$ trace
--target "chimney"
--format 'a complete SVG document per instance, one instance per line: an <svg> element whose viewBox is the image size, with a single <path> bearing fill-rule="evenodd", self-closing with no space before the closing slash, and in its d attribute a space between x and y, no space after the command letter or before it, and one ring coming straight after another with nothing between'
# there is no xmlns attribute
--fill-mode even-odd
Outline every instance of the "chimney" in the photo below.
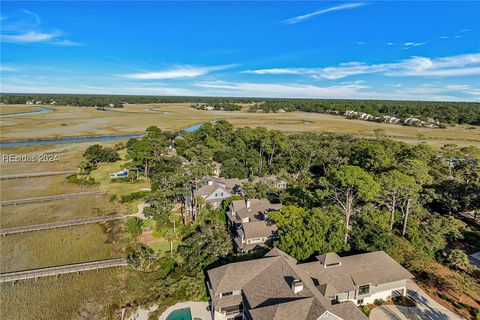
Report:
<svg viewBox="0 0 480 320"><path fill-rule="evenodd" d="M293 279L292 285L291 287L294 294L296 294L302 291L304 285L302 281L300 280L295 279L294 281Z"/></svg>
<svg viewBox="0 0 480 320"><path fill-rule="evenodd" d="M209 185L213 185L213 180L208 180L207 184Z"/></svg>
<svg viewBox="0 0 480 320"><path fill-rule="evenodd" d="M251 203L250 200L246 199L245 200L245 204L246 208L250 208Z"/></svg>

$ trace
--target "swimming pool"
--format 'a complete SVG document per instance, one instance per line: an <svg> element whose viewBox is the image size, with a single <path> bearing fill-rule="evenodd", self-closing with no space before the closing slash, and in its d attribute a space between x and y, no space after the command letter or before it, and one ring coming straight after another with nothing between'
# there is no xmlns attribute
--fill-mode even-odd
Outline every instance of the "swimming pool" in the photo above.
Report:
<svg viewBox="0 0 480 320"><path fill-rule="evenodd" d="M192 318L190 308L183 308L185 309L181 309L175 310L168 315L166 319L167 320L192 320Z"/></svg>

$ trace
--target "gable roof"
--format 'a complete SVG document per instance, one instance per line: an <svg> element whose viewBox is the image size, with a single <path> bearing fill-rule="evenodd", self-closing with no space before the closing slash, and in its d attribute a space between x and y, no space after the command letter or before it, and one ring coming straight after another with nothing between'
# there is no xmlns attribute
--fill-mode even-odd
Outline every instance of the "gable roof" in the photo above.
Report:
<svg viewBox="0 0 480 320"><path fill-rule="evenodd" d="M338 255L338 254L330 252L331 253L327 253L320 255L316 256L316 259L322 263L322 265L326 266L334 264L339 264L341 263L341 259Z"/></svg>
<svg viewBox="0 0 480 320"><path fill-rule="evenodd" d="M247 207L247 200L236 200L232 201L231 205L233 209L236 213L241 219L249 218L252 220L256 220L255 216L259 213L262 213L266 211L273 210L280 210L283 206L280 204L272 204L269 200L265 199L250 199L250 207Z"/></svg>
<svg viewBox="0 0 480 320"><path fill-rule="evenodd" d="M211 185L207 184L202 186L195 190L194 191L195 196L208 196L210 195L219 188L224 189L224 186L221 185L215 182L214 181Z"/></svg>
<svg viewBox="0 0 480 320"><path fill-rule="evenodd" d="M269 257L229 264L207 271L213 290L218 293L234 291L242 289L249 281L278 259L278 257Z"/></svg>
<svg viewBox="0 0 480 320"><path fill-rule="evenodd" d="M341 258L341 265L329 268L324 268L322 264L317 262L312 262L299 264L298 268L304 271L310 277L317 280L321 284L328 283L338 290L337 293L355 290L358 285L370 283L375 285L385 283L414 278L414 276L383 251L379 251L369 253L354 255Z"/></svg>
<svg viewBox="0 0 480 320"><path fill-rule="evenodd" d="M245 305L255 320L289 320L294 319L317 320L322 316L326 319L336 319L335 315L340 316L330 302L315 286L310 276L300 268L297 260L275 247L263 257L259 259L231 264L207 271L215 294L223 292L242 290ZM347 308L343 313L349 316L341 318L351 320L365 320L365 316L350 301L339 305L350 305L354 308ZM305 287L299 292L295 294L291 288L293 280L301 280ZM211 297L216 300L216 304L224 298Z"/></svg>
<svg viewBox="0 0 480 320"><path fill-rule="evenodd" d="M278 228L277 227L274 223L267 221L254 221L242 224L242 226L245 238L248 239L260 237L267 237L271 235L275 232L276 232Z"/></svg>

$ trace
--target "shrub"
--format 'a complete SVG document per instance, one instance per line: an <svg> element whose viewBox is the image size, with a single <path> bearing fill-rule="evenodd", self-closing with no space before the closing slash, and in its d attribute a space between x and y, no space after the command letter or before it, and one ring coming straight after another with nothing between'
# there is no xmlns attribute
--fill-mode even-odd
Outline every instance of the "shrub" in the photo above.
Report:
<svg viewBox="0 0 480 320"><path fill-rule="evenodd" d="M125 227L126 227L126 231L134 237L140 235L142 232L143 220L139 218L135 217L129 217L126 222Z"/></svg>
<svg viewBox="0 0 480 320"><path fill-rule="evenodd" d="M83 185L89 185L89 186L98 184L98 183L94 178L87 176L81 176L77 174L72 174L74 175L67 176L66 180L70 183L74 184Z"/></svg>
<svg viewBox="0 0 480 320"><path fill-rule="evenodd" d="M376 306L380 306L384 304L384 300L382 299L376 299L375 298L374 303Z"/></svg>
<svg viewBox="0 0 480 320"><path fill-rule="evenodd" d="M368 317L369 315L371 310L370 309L367 305L363 305L365 306L361 306L361 311Z"/></svg>
<svg viewBox="0 0 480 320"><path fill-rule="evenodd" d="M140 199L144 198L149 192L150 191L137 191L139 192L135 192L125 195L121 196L120 202L123 203L125 203Z"/></svg>

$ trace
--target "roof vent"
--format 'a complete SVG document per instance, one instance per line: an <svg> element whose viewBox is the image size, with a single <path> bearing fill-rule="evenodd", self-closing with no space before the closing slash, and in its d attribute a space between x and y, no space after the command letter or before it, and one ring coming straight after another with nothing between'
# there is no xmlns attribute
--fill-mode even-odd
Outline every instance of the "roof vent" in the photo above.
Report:
<svg viewBox="0 0 480 320"><path fill-rule="evenodd" d="M208 180L207 184L209 185L213 185L213 180Z"/></svg>
<svg viewBox="0 0 480 320"><path fill-rule="evenodd" d="M245 202L245 204L246 208L250 208L251 204L250 200L246 199Z"/></svg>
<svg viewBox="0 0 480 320"><path fill-rule="evenodd" d="M293 279L292 285L291 287L294 294L296 294L302 291L304 286L303 282L300 280L295 279L294 281Z"/></svg>

